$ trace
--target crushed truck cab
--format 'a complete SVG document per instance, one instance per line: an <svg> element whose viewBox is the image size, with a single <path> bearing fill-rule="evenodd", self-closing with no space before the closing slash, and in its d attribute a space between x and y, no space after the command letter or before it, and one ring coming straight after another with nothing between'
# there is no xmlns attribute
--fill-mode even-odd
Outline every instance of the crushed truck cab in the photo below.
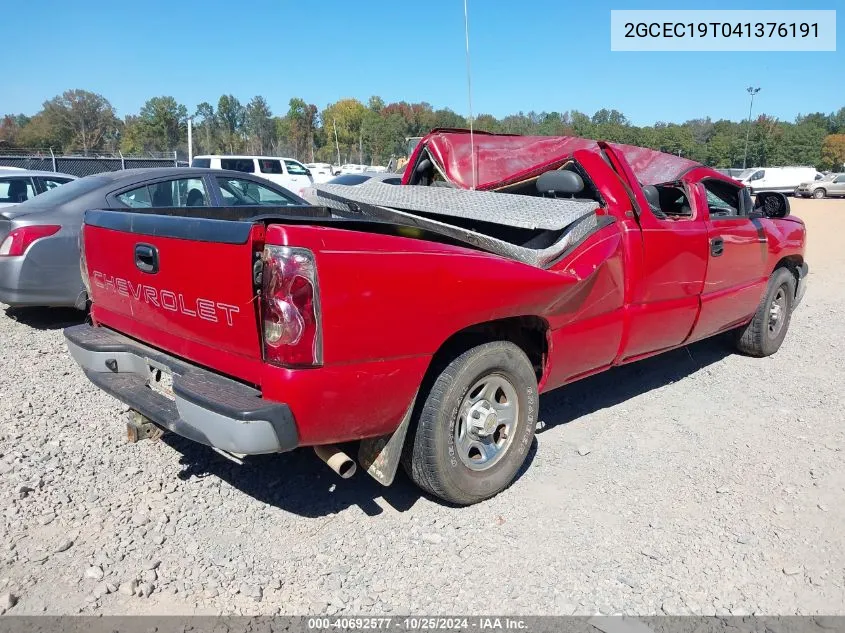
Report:
<svg viewBox="0 0 845 633"><path fill-rule="evenodd" d="M382 483L390 483L401 459L411 478L426 490L452 503L467 504L489 498L509 485L524 462L537 423L538 395L594 373L729 331L741 352L760 357L777 351L806 286L805 229L782 194L758 194L755 202L741 184L695 162L643 148L571 138L501 136L436 129L416 146L400 185L315 186L314 206L89 210L83 232L83 277L88 281L92 323L65 330L70 352L94 383L140 413L149 423L235 455L286 451L299 446L323 447L318 453L347 477L351 460L336 445L359 441L358 461Z"/></svg>

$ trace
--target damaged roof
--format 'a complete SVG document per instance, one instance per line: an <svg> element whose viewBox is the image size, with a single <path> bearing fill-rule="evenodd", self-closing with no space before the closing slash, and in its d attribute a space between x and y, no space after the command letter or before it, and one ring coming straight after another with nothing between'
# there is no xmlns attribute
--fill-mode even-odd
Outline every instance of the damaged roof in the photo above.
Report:
<svg viewBox="0 0 845 633"><path fill-rule="evenodd" d="M557 168L577 150L586 150L601 155L603 146L597 141L576 137L519 136L475 132L471 138L468 130L436 129L420 141L403 177L403 184L407 184L412 166L416 164L416 156L425 148L445 178L460 188L469 189L473 187L472 164L476 165L476 190L494 189L535 177L547 170ZM698 162L646 148L616 143L605 143L613 152L623 156L632 168L634 174L641 184L646 185L673 181L692 168L702 166Z"/></svg>

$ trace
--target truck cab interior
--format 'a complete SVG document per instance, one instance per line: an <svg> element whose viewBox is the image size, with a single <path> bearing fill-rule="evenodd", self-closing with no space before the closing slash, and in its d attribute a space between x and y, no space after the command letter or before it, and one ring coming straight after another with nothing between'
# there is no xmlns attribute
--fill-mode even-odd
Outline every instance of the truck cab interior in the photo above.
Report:
<svg viewBox="0 0 845 633"><path fill-rule="evenodd" d="M681 183L667 183L658 185L646 185L642 187L643 192L649 205L650 210L658 217L666 219L692 218L693 212L685 188Z"/></svg>

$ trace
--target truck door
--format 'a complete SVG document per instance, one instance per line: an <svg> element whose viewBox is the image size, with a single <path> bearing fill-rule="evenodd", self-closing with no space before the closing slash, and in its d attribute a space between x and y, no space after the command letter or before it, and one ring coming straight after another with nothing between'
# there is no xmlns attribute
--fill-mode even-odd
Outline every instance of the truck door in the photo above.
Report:
<svg viewBox="0 0 845 633"><path fill-rule="evenodd" d="M692 201L693 191L686 180L641 187L630 165L610 144L599 143L615 170L628 183L630 195L636 199L639 212L636 220L640 241L639 266L629 266L626 278L630 284L626 290L625 334L614 364L629 362L682 344L689 337L698 316L708 254L708 237L705 214Z"/></svg>
<svg viewBox="0 0 845 633"><path fill-rule="evenodd" d="M650 205L640 214L643 254L642 277L633 295L629 310L629 324L628 335L620 360L626 362L679 345L685 341L692 330L699 312L699 301L706 269L708 250L706 222L699 208L690 201L693 192L688 183L679 181L642 188Z"/></svg>
<svg viewBox="0 0 845 633"><path fill-rule="evenodd" d="M697 340L741 324L752 316L765 290L768 278L768 244L761 220L748 217L752 206L747 190L731 182L713 177L705 177L694 183L696 204L705 213L709 247L707 268L701 300L701 312L690 340Z"/></svg>

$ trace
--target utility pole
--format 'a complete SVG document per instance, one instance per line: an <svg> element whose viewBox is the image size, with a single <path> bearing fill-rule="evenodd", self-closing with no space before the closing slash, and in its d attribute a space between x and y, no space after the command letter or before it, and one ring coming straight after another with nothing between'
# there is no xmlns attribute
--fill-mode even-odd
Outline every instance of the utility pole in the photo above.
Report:
<svg viewBox="0 0 845 633"><path fill-rule="evenodd" d="M746 89L750 96L750 104L747 125L744 159L743 162L743 169L745 169L747 164L747 156L752 112L754 96L761 90L760 87L752 87L750 86Z"/></svg>
<svg viewBox="0 0 845 633"><path fill-rule="evenodd" d="M192 117L189 117L187 123L187 133L188 155L188 165L191 166L193 157L192 140Z"/></svg>
<svg viewBox="0 0 845 633"><path fill-rule="evenodd" d="M334 133L335 137L337 154L338 164L338 168L340 168L341 164L341 159L339 147L337 131L336 126L336 121L334 118L333 120Z"/></svg>

